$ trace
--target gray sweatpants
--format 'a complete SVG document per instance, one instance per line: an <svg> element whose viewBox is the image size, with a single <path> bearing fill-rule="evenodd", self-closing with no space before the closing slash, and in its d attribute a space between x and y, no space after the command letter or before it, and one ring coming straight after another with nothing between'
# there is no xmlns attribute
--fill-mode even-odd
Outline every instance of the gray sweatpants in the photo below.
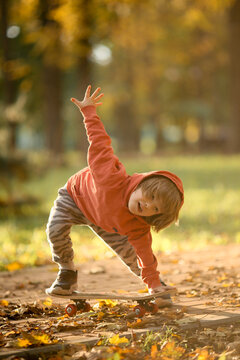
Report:
<svg viewBox="0 0 240 360"><path fill-rule="evenodd" d="M140 277L140 270L137 264L137 257L134 249L128 241L127 237L116 233L109 233L92 223L87 219L76 205L68 193L65 184L65 186L59 189L57 198L54 203L54 205L51 210L46 230L47 238L51 248L53 261L57 263L61 266L67 268L67 264L72 263L74 255L70 233L72 225L85 225L92 229L94 233L108 245L117 255L128 268L131 272Z"/></svg>

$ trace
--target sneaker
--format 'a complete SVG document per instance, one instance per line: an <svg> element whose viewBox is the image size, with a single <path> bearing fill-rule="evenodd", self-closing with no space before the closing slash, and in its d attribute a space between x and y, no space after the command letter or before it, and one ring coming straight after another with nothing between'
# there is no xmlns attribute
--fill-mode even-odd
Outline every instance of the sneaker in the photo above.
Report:
<svg viewBox="0 0 240 360"><path fill-rule="evenodd" d="M65 269L61 269L58 273L57 278L53 283L50 288L46 289L46 293L50 295L52 294L61 295L71 295L73 291L77 290L77 275L78 277L77 271L69 270Z"/></svg>
<svg viewBox="0 0 240 360"><path fill-rule="evenodd" d="M171 295L169 294L165 294L160 297L163 299L171 299ZM160 278L161 285L163 286L167 286L166 283L164 283Z"/></svg>
<svg viewBox="0 0 240 360"><path fill-rule="evenodd" d="M163 294L162 296L157 298L155 301L157 304L159 308L167 307L171 307L173 304L173 302L170 294ZM167 286L166 283L165 283L160 279L162 286Z"/></svg>

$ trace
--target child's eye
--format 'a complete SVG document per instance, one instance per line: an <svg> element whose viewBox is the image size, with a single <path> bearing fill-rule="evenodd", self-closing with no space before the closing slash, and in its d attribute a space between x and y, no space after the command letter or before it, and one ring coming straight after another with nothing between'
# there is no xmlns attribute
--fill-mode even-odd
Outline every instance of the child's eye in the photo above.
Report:
<svg viewBox="0 0 240 360"><path fill-rule="evenodd" d="M154 195L152 195L152 200L154 200Z"/></svg>
<svg viewBox="0 0 240 360"><path fill-rule="evenodd" d="M158 213L159 209L158 211L158 208L155 208L155 212Z"/></svg>

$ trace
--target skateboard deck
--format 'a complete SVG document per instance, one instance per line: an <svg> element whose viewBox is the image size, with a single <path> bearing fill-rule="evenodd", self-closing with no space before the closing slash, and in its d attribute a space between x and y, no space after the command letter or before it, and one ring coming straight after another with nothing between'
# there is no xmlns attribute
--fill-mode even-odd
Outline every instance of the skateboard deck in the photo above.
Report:
<svg viewBox="0 0 240 360"><path fill-rule="evenodd" d="M52 294L48 292L48 289L46 289L46 294L53 297L64 299L69 299L75 302L72 304L68 304L65 309L65 311L70 317L76 314L77 310L84 312L90 311L91 307L89 303L85 300L114 300L131 301L135 301L139 304L134 308L134 312L137 317L141 317L148 311L155 314L158 310L158 305L153 301L156 299L162 297L164 301L164 296L169 295L173 295L176 293L176 289L166 290L166 291L154 294L141 293L133 292L129 294L121 294L101 292L85 292L75 291L69 295Z"/></svg>
<svg viewBox="0 0 240 360"><path fill-rule="evenodd" d="M71 295L50 294L46 288L46 294L52 297L56 297L65 299L76 300L93 300L91 299L102 300L106 299L113 300L138 301L145 300L152 300L156 298L162 297L165 295L173 295L177 292L174 290L166 290L166 291L150 295L151 294L145 293L137 293L137 292L129 294L120 294L101 292L86 292L74 291Z"/></svg>

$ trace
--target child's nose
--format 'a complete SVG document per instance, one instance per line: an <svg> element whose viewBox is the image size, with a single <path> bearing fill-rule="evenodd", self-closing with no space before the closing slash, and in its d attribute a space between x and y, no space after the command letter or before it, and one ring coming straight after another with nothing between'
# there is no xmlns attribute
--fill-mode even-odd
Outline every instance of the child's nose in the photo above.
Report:
<svg viewBox="0 0 240 360"><path fill-rule="evenodd" d="M145 208L150 211L152 211L154 207L154 205L148 202L145 203Z"/></svg>

